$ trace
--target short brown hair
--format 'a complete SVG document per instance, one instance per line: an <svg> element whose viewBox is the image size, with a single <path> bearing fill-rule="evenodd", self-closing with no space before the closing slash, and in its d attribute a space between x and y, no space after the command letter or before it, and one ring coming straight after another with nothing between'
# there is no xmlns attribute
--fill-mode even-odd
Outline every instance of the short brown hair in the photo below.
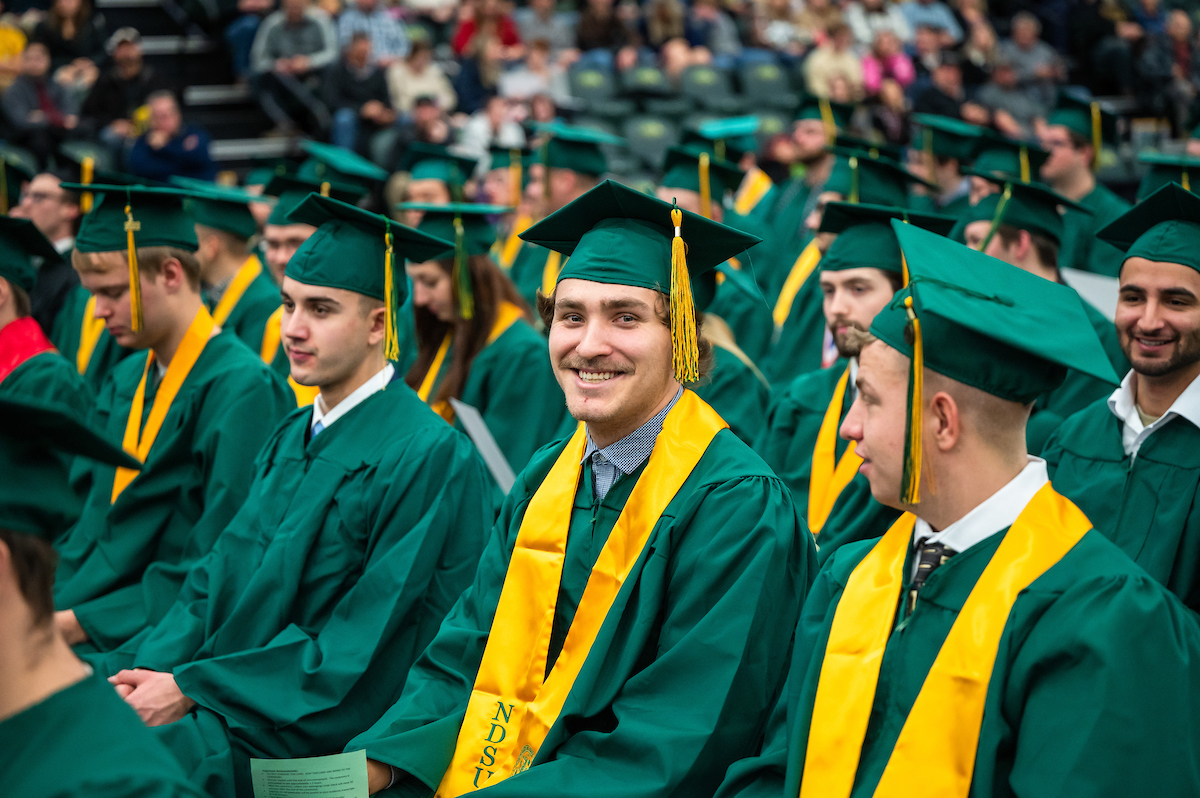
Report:
<svg viewBox="0 0 1200 798"><path fill-rule="evenodd" d="M1032 243L1040 261L1046 266L1057 269L1059 247L1058 242L1043 234L1032 231L1026 231L1030 235ZM997 227L996 233L1006 245L1010 247L1016 244L1019 239L1020 229L1014 226L1006 224L1002 224Z"/></svg>
<svg viewBox="0 0 1200 798"><path fill-rule="evenodd" d="M33 613L35 625L41 626L52 622L54 610L53 587L58 556L50 545L39 538L0 527L0 539L8 548L20 592Z"/></svg>
<svg viewBox="0 0 1200 798"><path fill-rule="evenodd" d="M702 335L703 313L697 312L696 317L696 334L699 356L699 379L693 384L698 385L706 383L711 375L715 362L715 358L711 343ZM537 311L546 328L551 326L554 314L556 290L547 296L539 289L537 293ZM667 296L661 292L656 292L655 311L660 321L669 328L671 323L669 300Z"/></svg>
<svg viewBox="0 0 1200 798"><path fill-rule="evenodd" d="M12 280L6 280L11 290L13 298L13 310L17 318L25 318L30 316L32 312L31 300L28 292Z"/></svg>
<svg viewBox="0 0 1200 798"><path fill-rule="evenodd" d="M181 263L190 287L197 292L200 288L200 265L194 253L183 249L165 246L137 247L136 254L140 271L156 274L160 272L165 262L173 257ZM106 271L97 268L91 253L85 253L75 249L72 254L72 266L79 272L89 272ZM121 252L122 257L128 262L126 252Z"/></svg>

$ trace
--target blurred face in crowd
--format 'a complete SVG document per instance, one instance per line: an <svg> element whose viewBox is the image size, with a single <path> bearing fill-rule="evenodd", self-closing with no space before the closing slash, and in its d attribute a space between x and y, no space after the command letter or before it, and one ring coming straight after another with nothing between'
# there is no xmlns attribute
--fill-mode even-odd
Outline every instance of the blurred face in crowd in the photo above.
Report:
<svg viewBox="0 0 1200 798"><path fill-rule="evenodd" d="M1011 37L1016 44L1023 49L1028 49L1038 42L1039 30L1039 26L1036 21L1023 16L1019 16L1014 20L1012 28Z"/></svg>
<svg viewBox="0 0 1200 798"><path fill-rule="evenodd" d="M432 178L411 180L405 189L406 201L410 202L443 205L451 203L451 195L449 187L443 180Z"/></svg>
<svg viewBox="0 0 1200 798"><path fill-rule="evenodd" d="M141 44L129 41L122 41L115 49L112 57L115 65L124 72L139 72L143 61L143 53Z"/></svg>
<svg viewBox="0 0 1200 798"><path fill-rule="evenodd" d="M851 346L848 337L851 328L866 332L878 312L884 308L894 295L893 284L884 270L868 267L859 268L821 272L819 281L823 296L823 309L826 321L840 355L847 358L856 356L860 353Z"/></svg>
<svg viewBox="0 0 1200 798"><path fill-rule="evenodd" d="M281 8L285 15L286 20L294 24L302 20L308 5L307 0L281 0Z"/></svg>
<svg viewBox="0 0 1200 798"><path fill-rule="evenodd" d="M1166 29L1167 34L1173 41L1180 42L1186 42L1191 37L1193 25L1186 11L1176 9L1171 11L1167 18Z"/></svg>
<svg viewBox="0 0 1200 798"><path fill-rule="evenodd" d="M1049 152L1049 156L1041 169L1041 175L1044 181L1053 185L1055 181L1070 177L1082 170L1090 170L1090 163L1092 156L1092 148L1088 146L1077 148L1073 144L1069 128L1061 125L1048 125L1043 128L1039 135L1039 141L1043 149Z"/></svg>
<svg viewBox="0 0 1200 798"><path fill-rule="evenodd" d="M80 215L80 209L72 197L61 188L59 178L49 173L42 173L35 176L22 193L20 204L8 214L15 218L23 218L32 221L36 228L52 242L72 235L74 226Z"/></svg>
<svg viewBox="0 0 1200 798"><path fill-rule="evenodd" d="M173 97L164 95L155 98L149 103L150 119L150 125L152 129L173 136L180 132L182 125L182 120L178 105Z"/></svg>
<svg viewBox="0 0 1200 798"><path fill-rule="evenodd" d="M38 43L29 43L21 54L21 68L22 74L34 78L42 78L46 76L50 67L50 58L49 53L45 45Z"/></svg>
<svg viewBox="0 0 1200 798"><path fill-rule="evenodd" d="M263 238L268 267L276 283L282 284L286 266L296 251L316 230L315 226L304 224L274 225L268 224L264 227Z"/></svg>
<svg viewBox="0 0 1200 798"><path fill-rule="evenodd" d="M943 92L952 97L958 97L962 91L962 75L960 66L948 64L940 64L933 72L931 77L935 85Z"/></svg>
<svg viewBox="0 0 1200 798"><path fill-rule="evenodd" d="M1181 264L1156 262L1140 257L1131 257L1122 264L1115 323L1121 348L1137 374L1155 377L1176 373L1182 370L1200 371L1200 272Z"/></svg>
<svg viewBox="0 0 1200 798"><path fill-rule="evenodd" d="M936 53L940 49L939 40L939 34L936 29L926 26L922 26L917 29L915 37L915 46L918 53L923 54Z"/></svg>
<svg viewBox="0 0 1200 798"><path fill-rule="evenodd" d="M993 193L997 193L1001 190L997 184L983 178L975 176L969 176L970 188L968 198L970 205L974 206L987 196Z"/></svg>
<svg viewBox="0 0 1200 798"><path fill-rule="evenodd" d="M824 156L826 152L827 140L824 122L819 119L806 119L795 122L792 138L796 145L796 157L800 162L808 164L818 160Z"/></svg>
<svg viewBox="0 0 1200 798"><path fill-rule="evenodd" d="M409 263L405 268L412 282L413 298L413 306L424 308L440 321L449 323L455 320L451 274L441 267L437 260L421 263Z"/></svg>
<svg viewBox="0 0 1200 798"><path fill-rule="evenodd" d="M899 53L901 48L901 42L894 32L887 30L881 30L876 35L873 44L874 53L880 58L889 58Z"/></svg>
<svg viewBox="0 0 1200 798"><path fill-rule="evenodd" d="M371 14L377 6L377 0L355 0L355 5L359 11L365 14Z"/></svg>
<svg viewBox="0 0 1200 798"><path fill-rule="evenodd" d="M361 70L365 68L369 62L371 50L371 42L369 38L365 37L355 37L347 47L346 54L346 59L349 66L354 69Z"/></svg>
<svg viewBox="0 0 1200 798"><path fill-rule="evenodd" d="M822 232L816 232L821 224L825 207L830 202L840 202L845 198L839 192L825 191L820 194L816 204L805 221L806 228L814 232L814 238L821 252L826 252L833 241L836 237L836 233Z"/></svg>

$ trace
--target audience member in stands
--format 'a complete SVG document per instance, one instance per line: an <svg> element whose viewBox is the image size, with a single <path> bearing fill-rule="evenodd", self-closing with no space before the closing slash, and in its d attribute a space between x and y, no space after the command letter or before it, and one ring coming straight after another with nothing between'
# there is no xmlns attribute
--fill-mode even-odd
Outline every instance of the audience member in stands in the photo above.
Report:
<svg viewBox="0 0 1200 798"><path fill-rule="evenodd" d="M790 0L760 0L754 3L754 15L753 26L754 44L774 51L787 59L797 59L803 56L811 43L811 38L806 31L802 31L798 23L799 13Z"/></svg>
<svg viewBox="0 0 1200 798"><path fill-rule="evenodd" d="M1112 13L1113 7L1105 0L1080 0L1071 6L1069 21L1069 44L1068 55L1078 63L1076 80L1088 86L1094 94L1120 94L1131 95L1133 91L1133 47L1144 35L1141 26L1121 15L1114 20Z"/></svg>
<svg viewBox="0 0 1200 798"><path fill-rule="evenodd" d="M1164 33L1149 35L1136 67L1137 73L1146 90L1138 94L1156 115L1166 116L1172 120L1174 128L1178 129L1186 123L1189 110L1200 84L1200 54L1193 33L1193 22L1186 12L1180 9L1169 11Z"/></svg>
<svg viewBox="0 0 1200 798"><path fill-rule="evenodd" d="M385 74L382 68L374 64L371 57L373 41L366 32L355 32L345 48L343 59L331 69L324 82L324 101L333 115L331 143L367 155L370 139L381 130L394 124L397 115L391 106Z"/></svg>
<svg viewBox="0 0 1200 798"><path fill-rule="evenodd" d="M997 55L1011 64L1015 70L1020 89L1028 94L1029 99L1047 108L1054 103L1055 85L1065 79L1065 70L1061 58L1050 45L1040 39L1041 23L1032 13L1020 12L1013 17L1011 29L1011 38L1000 43Z"/></svg>
<svg viewBox="0 0 1200 798"><path fill-rule="evenodd" d="M586 4L581 12L576 29L576 40L583 59L595 65L610 66L615 62L618 69L625 69L636 63L637 55L635 47L636 37L615 9L613 0L586 0Z"/></svg>
<svg viewBox="0 0 1200 798"><path fill-rule="evenodd" d="M47 159L78 125L77 109L69 91L50 77L51 59L46 45L37 40L31 40L22 52L22 73L4 93L0 101L11 132L11 141L30 150L37 160L40 168L44 169Z"/></svg>
<svg viewBox="0 0 1200 798"><path fill-rule="evenodd" d="M133 27L122 27L113 33L105 47L112 63L101 75L83 102L80 113L84 128L89 134L96 135L115 155L119 155L137 138L139 121L135 119L151 93L169 88L166 82L153 67L145 65L140 34ZM143 110L141 124L145 122Z"/></svg>
<svg viewBox="0 0 1200 798"><path fill-rule="evenodd" d="M909 104L903 89L898 83L889 78L882 81L878 95L878 102L870 107L871 127L880 133L886 143L907 146L911 137L909 121Z"/></svg>
<svg viewBox="0 0 1200 798"><path fill-rule="evenodd" d="M490 147L519 148L524 147L526 142L525 135L519 123L513 120L513 107L507 99L495 95L487 100L486 104L470 118L462 128L456 152L480 160L487 154Z"/></svg>
<svg viewBox="0 0 1200 798"><path fill-rule="evenodd" d="M556 12L556 0L530 0L528 6L516 10L513 15L521 41L531 43L543 39L549 46L551 59L557 59L568 53L568 61L575 47L575 35L574 20L571 15Z"/></svg>
<svg viewBox="0 0 1200 798"><path fill-rule="evenodd" d="M410 22L410 26L415 25L425 31L431 44L438 45L449 43L453 33L457 26L458 0L401 0L406 16Z"/></svg>
<svg viewBox="0 0 1200 798"><path fill-rule="evenodd" d="M687 30L687 10L681 0L651 0L646 5L641 23L642 46L658 51L667 42L672 39L685 37Z"/></svg>
<svg viewBox="0 0 1200 798"><path fill-rule="evenodd" d="M462 6L460 22L452 41L454 52L460 56L460 70L456 83L460 111L470 114L480 109L488 97L497 90L500 75L506 63L523 57L523 47L515 24L505 12L500 0L470 0Z"/></svg>
<svg viewBox="0 0 1200 798"><path fill-rule="evenodd" d="M350 44L355 33L367 33L371 43L371 63L385 68L402 59L408 54L410 47L409 37L403 23L395 17L377 0L354 0L353 4L346 8L338 18L338 33L339 47L344 51Z"/></svg>
<svg viewBox="0 0 1200 798"><path fill-rule="evenodd" d="M105 32L102 17L94 15L90 0L53 0L44 20L35 27L32 38L46 45L51 58L51 68L60 80L69 77L73 83L77 75L90 74L94 83L97 67L104 59ZM58 73L66 68L61 78Z"/></svg>
<svg viewBox="0 0 1200 798"><path fill-rule="evenodd" d="M1133 19L1148 36L1162 35L1166 33L1167 18L1165 10L1160 0L1130 0L1126 4L1132 14Z"/></svg>
<svg viewBox="0 0 1200 798"><path fill-rule="evenodd" d="M258 30L252 51L252 68L260 88L259 97L265 110L281 132L293 132L298 126L313 133L327 128L330 122L328 110L320 100L321 75L338 58L336 30L328 15L322 10L310 7L308 0L281 0L281 8L267 17Z"/></svg>
<svg viewBox="0 0 1200 798"><path fill-rule="evenodd" d="M81 216L79 195L61 188L59 175L44 172L36 175L22 191L19 205L10 210L9 217L30 220L60 255L68 256L74 246L75 236ZM31 315L47 335L51 335L60 312L80 281L68 258L55 263L45 261L38 267L35 283L29 294Z"/></svg>
<svg viewBox="0 0 1200 798"><path fill-rule="evenodd" d="M21 54L27 42L27 35L20 25L20 20L14 15L10 13L2 13L0 17L0 93L7 88L21 72ZM0 12L6 11L6 4L0 2Z"/></svg>
<svg viewBox="0 0 1200 798"><path fill-rule="evenodd" d="M962 59L963 81L966 88L971 93L987 82L998 59L998 41L993 27L985 20L981 20L971 25L967 40L960 51Z"/></svg>
<svg viewBox="0 0 1200 798"><path fill-rule="evenodd" d="M870 47L875 43L880 32L886 31L896 36L902 44L909 44L913 39L913 31L899 6L886 0L853 0L846 5L844 13L845 22L849 25L859 46L864 49Z"/></svg>
<svg viewBox="0 0 1200 798"><path fill-rule="evenodd" d="M870 96L877 96L885 79L893 81L902 88L909 86L915 79L915 73L912 61L903 51L900 38L891 30L883 28L876 32L871 50L862 58L863 87L866 94Z"/></svg>
<svg viewBox="0 0 1200 798"><path fill-rule="evenodd" d="M849 84L852 102L862 98L864 79L863 69L861 61L852 48L853 34L847 24L839 23L829 29L827 41L810 54L804 63L804 72L809 92L823 98L833 97L832 85L835 79L840 78Z"/></svg>
<svg viewBox="0 0 1200 798"><path fill-rule="evenodd" d="M452 111L457 105L457 95L450 81L440 66L433 60L433 49L428 41L420 40L414 42L407 57L391 65L387 70L386 79L393 108L400 114L408 114L419 97L431 97L436 99L436 105L445 111Z"/></svg>
<svg viewBox="0 0 1200 798"><path fill-rule="evenodd" d="M937 0L906 0L901 5L901 9L909 26L915 30L923 26L939 31L939 43L944 49L956 46L963 38L963 31L953 12L947 4Z"/></svg>
<svg viewBox="0 0 1200 798"><path fill-rule="evenodd" d="M237 9L239 16L225 28L224 37L231 56L233 71L238 81L248 81L252 75L251 54L254 41L258 30L264 18L274 10L275 0L237 0Z"/></svg>
<svg viewBox="0 0 1200 798"><path fill-rule="evenodd" d="M703 47L711 54L713 63L725 69L734 69L743 51L735 22L722 9L718 0L693 0L686 24L688 43L694 47Z"/></svg>
<svg viewBox="0 0 1200 798"><path fill-rule="evenodd" d="M921 25L916 28L913 47L913 62L916 75L916 80L913 87L917 89L923 88L927 85L934 70L941 63L943 48L940 42L942 33L941 29L926 25Z"/></svg>
<svg viewBox="0 0 1200 798"><path fill-rule="evenodd" d="M510 99L527 100L536 94L550 94L560 101L567 102L570 98L570 89L566 71L551 58L551 46L546 40L538 39L529 43L524 60L519 66L502 74L498 81L498 94Z"/></svg>
<svg viewBox="0 0 1200 798"><path fill-rule="evenodd" d="M913 111L920 113L926 113L962 119L961 107L966 100L959 57L956 51L949 51L941 54L939 63L930 74L930 81L925 88L917 92L913 100Z"/></svg>
<svg viewBox="0 0 1200 798"><path fill-rule="evenodd" d="M800 35L808 45L820 45L825 43L831 34L832 28L843 23L842 14L836 3L831 0L809 0L796 15L796 23L800 29Z"/></svg>
<svg viewBox="0 0 1200 798"><path fill-rule="evenodd" d="M184 125L175 95L169 91L158 91L146 99L149 110L149 129L133 144L128 157L128 170L134 175L165 182L174 175L207 180L213 179L216 170L209 151L210 141L209 134L196 126Z"/></svg>
<svg viewBox="0 0 1200 798"><path fill-rule="evenodd" d="M975 97L975 102L990 112L992 125L1004 134L1013 138L1026 139L1034 135L1036 119L1044 118L1047 108L1020 87L1016 68L1002 56L992 70L991 79L980 88Z"/></svg>

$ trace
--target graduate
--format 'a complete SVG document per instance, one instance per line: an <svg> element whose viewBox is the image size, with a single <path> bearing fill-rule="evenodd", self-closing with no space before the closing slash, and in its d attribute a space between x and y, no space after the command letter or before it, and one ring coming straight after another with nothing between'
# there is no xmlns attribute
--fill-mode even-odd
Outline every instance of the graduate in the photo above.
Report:
<svg viewBox="0 0 1200 798"><path fill-rule="evenodd" d="M1098 233L1124 254L1116 317L1117 336L1132 367L1116 391L1063 422L1044 449L1055 488L1080 506L1100 531L1193 610L1200 611L1200 520L1195 501L1200 455L1200 297L1200 263L1200 197L1169 183Z"/></svg>
<svg viewBox="0 0 1200 798"><path fill-rule="evenodd" d="M405 199L410 202L440 205L463 201L466 183L471 179L477 167L477 160L451 153L444 146L415 142L409 145L399 165L399 171L410 173L410 178L405 187ZM407 217L412 225L418 224L420 220L419 215Z"/></svg>
<svg viewBox="0 0 1200 798"><path fill-rule="evenodd" d="M877 150L847 149L838 147L831 150L836 156L834 166L805 222L811 235L802 246L789 253L780 264L794 257L785 270L777 270L784 280L769 296L774 296L773 317L775 333L770 351L763 361L763 371L774 386L785 386L797 376L829 365L837 357L831 340L827 340L827 332L821 306L823 296L816 276L820 259L836 236L831 232L819 232L823 209L828 202L864 203L902 208L907 207L910 187L915 184L931 186Z"/></svg>
<svg viewBox="0 0 1200 798"><path fill-rule="evenodd" d="M930 114L913 114L912 121L920 126L912 150L911 171L934 185L935 189L928 191L919 186L914 187L915 196L908 203L913 210L956 216L964 211L970 204L970 179L962 170L969 166L981 144L984 128L949 117Z"/></svg>
<svg viewBox="0 0 1200 798"><path fill-rule="evenodd" d="M493 514L484 468L469 440L439 419L398 378L385 350L395 343L395 319L406 283L397 271L406 256L422 260L444 250L447 243L344 203L314 194L292 212L292 218L319 228L288 264L282 288L286 311L283 330L295 377L321 391L311 408L296 409L273 431L258 460L246 504L187 578L177 599L159 622L104 659L102 669L208 795L251 797L249 757L304 757L337 750L398 697L408 671L459 594L470 584Z"/></svg>
<svg viewBox="0 0 1200 798"><path fill-rule="evenodd" d="M1041 146L1051 154L1041 168L1041 179L1055 191L1090 211L1090 215L1070 209L1064 214L1065 231L1059 256L1060 266L1116 277L1120 271L1121 253L1106 242L1096 238L1095 232L1129 209L1130 205L1097 180L1095 174L1103 144L1115 144L1116 116L1100 108L1095 100L1079 97L1065 90L1060 90L1056 107L1050 114L1039 137Z"/></svg>
<svg viewBox="0 0 1200 798"><path fill-rule="evenodd" d="M295 405L284 383L229 331L219 331L201 299L194 221L183 209L181 189L96 185L97 205L82 223L72 260L84 286L97 297L96 312L118 344L141 351L115 366L99 395L93 417L97 430L117 440L144 465L140 472L95 463L83 476L88 493L81 517L58 546L60 558L55 587L56 621L67 642L85 651L110 650L160 618L175 599L189 568L204 555L246 499L255 457L277 422Z"/></svg>
<svg viewBox="0 0 1200 798"><path fill-rule="evenodd" d="M251 249L250 241L257 236L257 224L249 209L253 198L242 192L213 185L204 190L194 190L187 202L195 222L198 245L196 256L200 266L204 300L218 326L232 331L255 352L261 352L267 321L279 306L279 289L265 265Z"/></svg>
<svg viewBox="0 0 1200 798"><path fill-rule="evenodd" d="M70 363L60 355L32 315L31 293L36 280L35 259L44 263L59 263L61 258L52 245L30 221L0 216L0 397L21 399L35 403L46 401L65 405L79 418L87 418L94 400L94 394Z"/></svg>
<svg viewBox="0 0 1200 798"><path fill-rule="evenodd" d="M532 311L488 254L497 234L488 217L503 213L506 207L457 203L444 206L401 204L401 210L422 212L420 230L430 236L458 243L429 257L410 257L406 269L413 289L412 308L417 356L404 379L441 417L453 423L456 415L448 400L455 398L479 410L492 436L514 472L519 472L537 450L559 436L567 417L565 399L551 368L545 338L534 328Z"/></svg>
<svg viewBox="0 0 1200 798"><path fill-rule="evenodd" d="M1004 182L1000 193L990 195L962 215L955 230L968 246L1056 283L1064 284L1057 265L1059 246L1065 231L1060 207L1083 213L1089 212L1040 183ZM1112 392L1109 383L1070 369L1061 385L1037 399L1030 419L1026 426L1028 451L1040 454L1049 437L1062 420ZM1080 302L1116 373L1125 373L1130 366L1119 344L1116 329L1111 321L1081 298Z"/></svg>
<svg viewBox="0 0 1200 798"><path fill-rule="evenodd" d="M524 233L525 238L571 256L541 308L550 318L551 359L578 426L570 439L545 448L524 469L506 500L474 580L411 672L400 700L371 728L349 743L348 750L366 749L371 792L458 796L485 787L495 796L706 795L715 789L729 763L756 748L769 703L779 688L793 622L813 565L813 548L783 484L686 385L701 379L709 366L707 345L698 337L690 284L713 281L713 267L754 243L750 237L608 180Z"/></svg>
<svg viewBox="0 0 1200 798"><path fill-rule="evenodd" d="M535 156L529 148L508 148L492 146L489 150L490 162L476 197L479 203L508 207L497 224L497 238L491 250L492 259L506 274L510 273L516 258L525 243L519 237L534 221L535 203L527 194L525 190L530 181L530 168L535 162Z"/></svg>
<svg viewBox="0 0 1200 798"><path fill-rule="evenodd" d="M867 479L857 472L862 459L855 454L854 445L836 435L857 394L858 347L853 331L864 332L904 283L901 251L889 223L894 217L944 235L954 226L953 218L909 212L898 208L868 204L830 203L824 209L820 232L837 234L820 264L817 277L823 298L823 317L837 348L839 360L828 368L800 375L779 392L770 409L766 425L753 444L755 449L784 481L816 541L821 562L825 561L843 544L882 535L900 513L872 499Z"/></svg>
<svg viewBox="0 0 1200 798"><path fill-rule="evenodd" d="M1139 203L1168 183L1177 183L1186 190L1193 191L1200 190L1200 156L1190 155L1178 155L1146 152L1138 155L1139 163L1147 164L1148 168L1139 184L1136 197Z"/></svg>
<svg viewBox="0 0 1200 798"><path fill-rule="evenodd" d="M609 167L602 146L622 146L625 140L588 128L576 127L557 122L536 128L542 142L537 150L540 177L541 217L560 209L597 185ZM521 295L531 307L536 307L538 291L548 296L552 292L564 259L560 253L526 239L510 268L510 276Z"/></svg>
<svg viewBox="0 0 1200 798"><path fill-rule="evenodd" d="M0 153L0 215L7 215L18 207L23 193L35 176L33 170L16 160L10 155Z"/></svg>
<svg viewBox="0 0 1200 798"><path fill-rule="evenodd" d="M732 766L718 796L832 798L911 794L984 798L1155 795L1181 798L1200 794L1198 714L1200 710L1200 629L1191 613L1097 531L1081 510L1049 485L1044 461L1026 455L1024 423L1032 402L1072 368L1116 380L1074 293L916 226L892 220L912 281L874 321L861 349L857 397L840 432L855 443L875 499L905 512L881 539L845 545L823 565L800 616L788 684L773 713L761 754Z"/></svg>
<svg viewBox="0 0 1200 798"><path fill-rule="evenodd" d="M1003 182L1015 182L1028 183L1041 175L1041 167L1049 156L1048 152L1029 142L1010 138L990 129L982 129L977 146L978 150L971 165L962 169L963 174L967 175L970 183L968 203L972 207L990 194L999 193Z"/></svg>
<svg viewBox="0 0 1200 798"><path fill-rule="evenodd" d="M371 192L380 184L389 178L389 172L366 158L351 150L327 143L303 139L299 144L301 150L309 156L298 168L296 175L299 179L321 182L335 182L360 188L365 193Z"/></svg>
<svg viewBox="0 0 1200 798"><path fill-rule="evenodd" d="M59 315L71 294L79 285L78 277L67 261L82 213L80 194L61 189L61 183L80 179L68 167L54 172L43 172L36 174L22 192L19 205L10 209L8 217L30 220L49 241L60 257L37 265L37 277L30 295L33 317L47 335L51 335Z"/></svg>
<svg viewBox="0 0 1200 798"><path fill-rule="evenodd" d="M150 798L199 798L200 793L188 783L181 769L103 680L74 655L54 625L52 589L56 559L49 540L58 530L60 518L55 503L77 501L59 472L58 460L81 456L136 469L138 462L79 423L64 409L0 399L0 496L0 751L0 780L6 795L28 798L112 798L135 795Z"/></svg>

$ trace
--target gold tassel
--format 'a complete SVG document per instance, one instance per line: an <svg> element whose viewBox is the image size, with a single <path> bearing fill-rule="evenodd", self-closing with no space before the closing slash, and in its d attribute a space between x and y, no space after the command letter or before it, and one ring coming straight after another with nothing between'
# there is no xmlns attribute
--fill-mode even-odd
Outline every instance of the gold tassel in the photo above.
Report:
<svg viewBox="0 0 1200 798"><path fill-rule="evenodd" d="M80 182L85 185L89 185L93 182L94 176L94 158L90 156L85 156L81 161L81 177ZM94 202L94 197L92 192L84 192L80 198L80 210L85 214L92 210Z"/></svg>
<svg viewBox="0 0 1200 798"><path fill-rule="evenodd" d="M699 179L700 211L703 216L708 219L712 219L711 206L711 188L709 180L710 164L710 159L708 153L701 153L699 157Z"/></svg>
<svg viewBox="0 0 1200 798"><path fill-rule="evenodd" d="M726 147L724 139L719 139L714 142L714 155L720 160L725 160Z"/></svg>
<svg viewBox="0 0 1200 798"><path fill-rule="evenodd" d="M399 359L400 353L398 337L397 319L398 307L394 268L393 240L389 221L385 228L385 358L390 361L395 361Z"/></svg>
<svg viewBox="0 0 1200 798"><path fill-rule="evenodd" d="M924 364L923 341L920 323L914 311L912 296L907 296L904 303L913 333L914 340L909 383L907 430L905 446L903 476L900 501L907 505L919 505L922 462L922 446L923 374Z"/></svg>
<svg viewBox="0 0 1200 798"><path fill-rule="evenodd" d="M8 193L8 177L7 162L6 158L0 156L0 214L7 215L9 210Z"/></svg>
<svg viewBox="0 0 1200 798"><path fill-rule="evenodd" d="M141 229L140 222L135 221L132 215L130 201L127 196L127 202L124 209L126 217L124 228L127 234L127 254L129 266L131 322L132 332L141 332L144 327L144 318L141 298L140 279L134 232Z"/></svg>
<svg viewBox="0 0 1200 798"><path fill-rule="evenodd" d="M1012 183L1006 183L1004 190L999 201L988 232L980 246L979 251L984 252L1001 224L1003 223L1004 213L1012 191Z"/></svg>
<svg viewBox="0 0 1200 798"><path fill-rule="evenodd" d="M549 214L551 200L550 193L551 186L549 156L549 146L550 140L548 137L542 146L540 159L543 167L542 186L542 212L543 218Z"/></svg>
<svg viewBox="0 0 1200 798"><path fill-rule="evenodd" d="M1101 110L1098 102L1093 101L1090 105L1091 112L1092 134L1092 141L1094 152L1092 167L1093 171L1097 169L1099 165L1101 151L1103 142L1102 137L1102 123Z"/></svg>
<svg viewBox="0 0 1200 798"><path fill-rule="evenodd" d="M521 158L521 151L518 149L510 149L509 154L510 203L514 209L520 205L522 194L523 166Z"/></svg>
<svg viewBox="0 0 1200 798"><path fill-rule="evenodd" d="M848 201L853 204L858 204L859 200L858 179L858 160L856 156L849 157L849 164L851 171L851 187Z"/></svg>
<svg viewBox="0 0 1200 798"><path fill-rule="evenodd" d="M1184 190L1190 191L1190 185L1189 174L1187 169L1183 169L1181 176L1181 185Z"/></svg>
<svg viewBox="0 0 1200 798"><path fill-rule="evenodd" d="M331 187L329 182L322 182L320 186L320 196L328 198L330 195L330 191Z"/></svg>
<svg viewBox="0 0 1200 798"><path fill-rule="evenodd" d="M461 216L456 216L454 220L455 236L455 251L452 275L452 282L458 301L460 316L463 320L473 320L474 312L473 296L465 240L465 231Z"/></svg>
<svg viewBox="0 0 1200 798"><path fill-rule="evenodd" d="M825 130L827 145L832 146L836 141L837 127L829 100L821 97L818 101L818 105L821 117Z"/></svg>
<svg viewBox="0 0 1200 798"><path fill-rule="evenodd" d="M699 382L699 355L696 331L696 314L686 259L686 246L681 236L682 212L676 206L671 212L671 219L676 233L672 241L670 302L673 357L673 367L676 378L680 383L689 384Z"/></svg>
<svg viewBox="0 0 1200 798"><path fill-rule="evenodd" d="M1027 146L1021 146L1019 150L1020 172L1020 176L1022 183L1028 184L1031 179L1031 172Z"/></svg>

